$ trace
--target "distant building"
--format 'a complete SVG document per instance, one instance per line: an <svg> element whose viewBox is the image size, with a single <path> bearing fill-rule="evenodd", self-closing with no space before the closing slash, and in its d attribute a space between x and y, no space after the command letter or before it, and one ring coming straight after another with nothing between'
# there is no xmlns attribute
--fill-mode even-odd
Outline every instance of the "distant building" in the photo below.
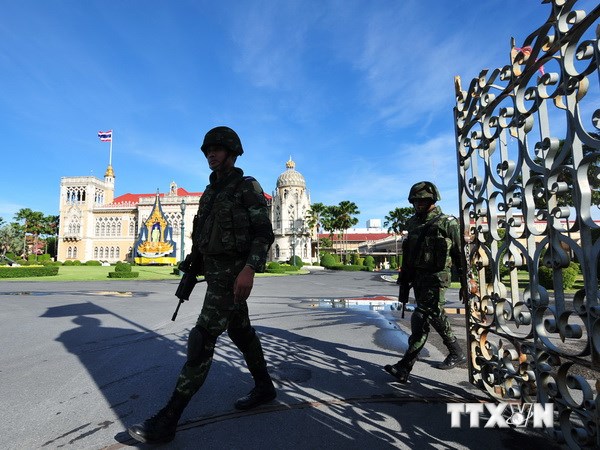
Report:
<svg viewBox="0 0 600 450"><path fill-rule="evenodd" d="M202 193L188 191L171 182L167 193L126 193L115 197L115 176L113 168L109 164L103 179L92 176L61 177L60 186L60 223L57 260L61 261L74 260L86 261L93 260L112 263L119 261L131 261L142 256L134 253L140 248L142 227L150 217L152 223L146 223L145 239L152 240L151 235L158 229L162 234L160 240L174 243L175 253L167 259L156 259L156 263L179 261L192 249L191 235L193 222ZM306 218L311 206L310 196L304 176L295 169L295 162L290 158L286 163L286 170L277 178L275 191L271 195L265 194L270 212L275 238L268 257L270 261L287 262L295 255L307 263L319 260L316 251L316 234L307 227ZM382 229L380 219L369 219L366 228L353 228L346 231L343 241L338 235L333 235L331 251L358 252L362 254L394 253L395 245L394 236ZM144 258L137 261L151 264L153 251L143 246ZM321 233L318 238L330 238L329 234ZM388 244L386 249L380 250L381 243Z"/></svg>
<svg viewBox="0 0 600 450"><path fill-rule="evenodd" d="M191 248L191 234L193 218L196 214L201 192L189 192L172 182L166 194L153 193L136 194L128 193L114 198L115 176L112 166L108 166L103 180L93 176L69 177L62 177L60 189L60 223L57 260L61 261L74 260L86 261L93 260L108 262L131 260L135 257L133 250L140 233L140 229L151 213L158 195L162 211L172 230L172 240L176 243L178 260L182 250L189 252ZM181 241L182 231L185 237Z"/></svg>
<svg viewBox="0 0 600 450"><path fill-rule="evenodd" d="M286 170L277 178L276 189L273 193L271 205L271 217L275 239L270 252L270 261L287 262L294 256L300 257L303 262L310 263L312 259L311 250L311 232L306 225L306 217L311 205L309 192L306 187L305 177L299 172L295 170L295 164L290 157L286 164Z"/></svg>

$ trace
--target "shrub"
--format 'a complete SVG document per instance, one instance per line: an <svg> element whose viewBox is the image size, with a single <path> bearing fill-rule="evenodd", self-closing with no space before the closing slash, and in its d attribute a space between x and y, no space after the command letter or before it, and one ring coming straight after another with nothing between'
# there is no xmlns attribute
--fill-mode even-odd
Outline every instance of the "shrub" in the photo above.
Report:
<svg viewBox="0 0 600 450"><path fill-rule="evenodd" d="M120 261L116 263L114 271L108 273L108 278L135 278L139 276L139 272L132 272L130 264Z"/></svg>
<svg viewBox="0 0 600 450"><path fill-rule="evenodd" d="M339 265L334 265L328 268L332 270L351 271L366 271L368 270L366 266L352 265L345 265L337 264Z"/></svg>
<svg viewBox="0 0 600 450"><path fill-rule="evenodd" d="M286 271L281 267L280 263L274 261L272 262L267 263L266 270L267 273L283 273Z"/></svg>
<svg viewBox="0 0 600 450"><path fill-rule="evenodd" d="M84 265L89 266L100 266L103 264L99 261L95 260L90 260L86 262L85 261Z"/></svg>
<svg viewBox="0 0 600 450"><path fill-rule="evenodd" d="M375 262L373 257L369 255L370 256L366 256L363 263L363 266L367 267L367 270L371 271L373 270L375 266Z"/></svg>
<svg viewBox="0 0 600 450"><path fill-rule="evenodd" d="M576 279L580 272L580 267L577 263L571 262L569 266L562 269L562 285L563 289L571 289L575 283ZM545 266L540 266L538 270L539 280L540 285L549 290L554 289L553 280L553 269L549 268Z"/></svg>
<svg viewBox="0 0 600 450"><path fill-rule="evenodd" d="M303 262L301 258L297 255L294 255L288 262L290 265L298 267L302 267L303 266Z"/></svg>
<svg viewBox="0 0 600 450"><path fill-rule="evenodd" d="M139 272L109 272L108 275L109 278L136 278L139 276Z"/></svg>
<svg viewBox="0 0 600 450"><path fill-rule="evenodd" d="M120 261L116 263L114 271L120 273L129 273L133 270L131 270L131 265Z"/></svg>
<svg viewBox="0 0 600 450"><path fill-rule="evenodd" d="M54 276L58 274L59 268L55 266L29 266L27 267L0 267L0 278L14 278L31 277Z"/></svg>
<svg viewBox="0 0 600 450"><path fill-rule="evenodd" d="M301 267L299 266L295 266L287 264L281 264L281 266L280 266L283 271L296 271L300 270Z"/></svg>
<svg viewBox="0 0 600 450"><path fill-rule="evenodd" d="M328 268L336 264L336 261L332 254L328 253L325 253L321 258L320 265L324 267Z"/></svg>

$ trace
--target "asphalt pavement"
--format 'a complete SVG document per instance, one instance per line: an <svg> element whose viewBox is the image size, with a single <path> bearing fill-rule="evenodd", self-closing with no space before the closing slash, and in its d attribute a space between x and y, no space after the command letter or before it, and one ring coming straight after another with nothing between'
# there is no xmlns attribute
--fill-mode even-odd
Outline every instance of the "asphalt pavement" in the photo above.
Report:
<svg viewBox="0 0 600 450"><path fill-rule="evenodd" d="M466 365L443 372L434 366L447 355L438 335L432 332L407 385L399 384L381 367L396 362L406 348L410 325L410 311L403 320L392 302L398 287L377 273L316 271L308 275L257 278L249 304L253 324L258 332L279 394L274 402L246 412L235 411L232 404L254 386L241 355L225 334L218 341L214 361L205 384L184 412L174 442L154 447L169 449L288 449L481 448L492 449L561 448L542 430L530 428L486 428L483 415L479 428L471 428L465 416L459 428L452 428L447 404L493 402L481 391L469 383ZM125 428L154 414L168 400L185 356L187 335L200 311L205 286L200 283L173 323L170 319L176 304L174 281L108 280L104 282L0 282L0 368L2 408L0 430L3 449L121 449L129 447L152 448L130 439ZM458 338L465 347L465 316L456 313L450 316ZM448 306L460 312L457 291L448 291Z"/></svg>

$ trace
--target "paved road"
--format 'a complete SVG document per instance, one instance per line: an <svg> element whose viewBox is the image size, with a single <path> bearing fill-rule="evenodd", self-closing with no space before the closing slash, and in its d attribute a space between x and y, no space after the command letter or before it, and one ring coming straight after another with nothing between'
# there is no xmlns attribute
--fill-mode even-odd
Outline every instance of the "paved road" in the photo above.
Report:
<svg viewBox="0 0 600 450"><path fill-rule="evenodd" d="M226 336L220 338L213 365L205 385L184 413L176 440L162 448L176 449L199 448L211 449L428 448L553 448L553 443L536 430L451 428L445 405L449 402L486 400L482 393L468 383L466 367L441 372L431 366L446 355L439 339L433 334L414 370L413 383L398 385L381 367L396 360L405 348L410 315L403 321L390 307L343 308L340 299L396 295L397 287L373 273L317 272L304 276L257 278L250 303L251 317L260 336L279 392L275 403L246 413L233 410L233 402L252 388L252 382L240 354ZM170 320L175 304L173 281L154 282L113 280L104 282L45 283L41 282L1 282L0 287L0 396L2 403L0 434L3 449L117 449L135 445L125 432L126 426L146 418L166 402L185 357L186 337L200 309L205 286L199 284L192 301L184 304L175 323ZM459 328L465 319L455 315L452 319Z"/></svg>

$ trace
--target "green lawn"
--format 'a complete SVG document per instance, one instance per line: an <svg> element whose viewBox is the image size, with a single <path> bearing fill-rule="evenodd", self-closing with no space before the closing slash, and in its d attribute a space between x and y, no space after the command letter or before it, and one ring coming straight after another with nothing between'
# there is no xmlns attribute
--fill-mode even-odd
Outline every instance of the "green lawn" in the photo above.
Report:
<svg viewBox="0 0 600 450"><path fill-rule="evenodd" d="M125 279L108 278L108 273L114 271L114 266L107 267L99 266L61 266L57 276L35 277L11 278L2 278L1 281L37 281L41 282L64 281L101 281L118 282ZM174 267L166 266L132 266L132 271L139 272L139 277L125 280L178 280L181 276L172 274ZM284 274L257 274L257 276L280 276L305 274L309 272L305 270L301 270L296 272L288 272Z"/></svg>
<svg viewBox="0 0 600 450"><path fill-rule="evenodd" d="M63 281L110 281L110 282L123 280L119 279L108 278L108 273L114 271L114 266L107 267L99 266L61 266L57 276L37 277L11 278L5 278L1 280L22 281L38 281L42 282ZM140 273L139 277L127 280L158 280L171 279L175 280L181 278L177 275L172 275L173 267L165 266L133 266L132 270Z"/></svg>

